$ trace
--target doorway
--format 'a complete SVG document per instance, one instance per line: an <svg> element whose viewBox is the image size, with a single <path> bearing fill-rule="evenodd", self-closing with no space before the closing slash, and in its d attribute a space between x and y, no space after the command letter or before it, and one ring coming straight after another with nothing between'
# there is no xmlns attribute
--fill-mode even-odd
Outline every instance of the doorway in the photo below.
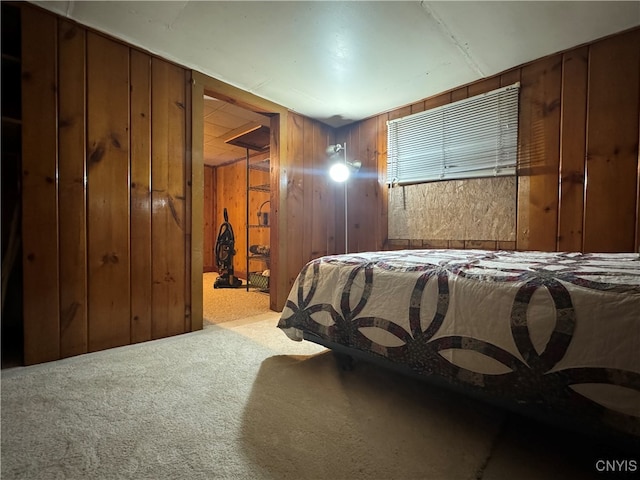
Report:
<svg viewBox="0 0 640 480"><path fill-rule="evenodd" d="M192 121L189 128L192 147L192 161L191 182L193 186L191 194L192 200L191 217L191 261L190 276L192 288L191 316L192 320L192 330L202 329L202 314L203 294L202 285L204 262L205 247L204 226L204 131L203 123L204 113L204 95L209 96L224 102L264 116L269 119L270 133L270 183L273 187L271 193L270 237L271 253L271 270L269 294L269 309L275 311L281 309L288 293L288 288L279 285L287 282L284 274L287 265L278 261L279 254L286 249L285 238L278 233L286 229L286 219L278 214L283 206L283 200L281 196L282 182L280 173L288 158L286 150L280 147L286 143L286 133L289 116L286 108L197 71L191 71L191 101ZM218 221L211 222L210 230L216 229L216 233L211 233L210 238L217 234Z"/></svg>
<svg viewBox="0 0 640 480"><path fill-rule="evenodd" d="M203 324L217 324L267 312L269 308L268 287L270 256L251 252L258 246L263 254L271 241L268 222L270 198L270 179L268 166L270 159L270 117L236 105L206 93L203 97L203 162L204 166L203 245ZM225 240L233 240L233 252L231 256L222 248L217 248L219 233L225 233ZM255 288L256 274L267 281L266 288ZM267 165L267 169L255 169L257 165Z"/></svg>

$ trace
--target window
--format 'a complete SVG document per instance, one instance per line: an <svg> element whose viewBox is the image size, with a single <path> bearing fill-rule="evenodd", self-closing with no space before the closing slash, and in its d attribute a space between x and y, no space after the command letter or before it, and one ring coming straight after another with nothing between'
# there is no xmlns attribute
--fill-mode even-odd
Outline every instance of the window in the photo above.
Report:
<svg viewBox="0 0 640 480"><path fill-rule="evenodd" d="M515 175L517 159L518 117L518 103L519 83L436 108L387 122L388 130L388 149L387 182L392 185L399 185L443 180L494 176Z"/></svg>

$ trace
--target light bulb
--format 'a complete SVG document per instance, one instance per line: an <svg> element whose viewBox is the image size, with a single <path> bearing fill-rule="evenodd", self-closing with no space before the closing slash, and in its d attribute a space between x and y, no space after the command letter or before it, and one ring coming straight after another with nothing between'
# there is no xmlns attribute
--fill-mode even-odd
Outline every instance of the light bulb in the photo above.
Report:
<svg viewBox="0 0 640 480"><path fill-rule="evenodd" d="M344 182L349 178L350 172L349 168L343 163L336 163L331 166L329 173L333 181L340 182Z"/></svg>

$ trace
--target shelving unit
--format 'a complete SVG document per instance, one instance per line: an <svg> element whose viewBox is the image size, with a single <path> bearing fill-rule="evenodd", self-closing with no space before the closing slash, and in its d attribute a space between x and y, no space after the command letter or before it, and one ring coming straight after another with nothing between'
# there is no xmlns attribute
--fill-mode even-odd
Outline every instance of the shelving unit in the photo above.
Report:
<svg viewBox="0 0 640 480"><path fill-rule="evenodd" d="M247 148L247 220L246 263L247 278L246 289L256 288L265 293L269 293L269 276L264 273L270 270L270 246L264 242L258 243L253 243L256 236L252 234L261 230L270 228L269 221L269 211L265 208L270 202L270 184L254 180L254 172L269 173L271 160L267 159L251 163ZM250 212L250 205L260 203L257 212ZM263 181L265 175L261 175Z"/></svg>
<svg viewBox="0 0 640 480"><path fill-rule="evenodd" d="M270 159L265 157L269 154L270 142L270 127L256 123L245 126L245 130L228 139L226 143L244 148L246 152L246 271L246 289L256 288L265 293L269 293L269 275L265 275L265 271L270 271L270 256L269 235L264 234L265 229L269 229L269 217L267 210L261 210L269 203L270 197ZM259 156L252 161L250 151L258 152ZM251 211L252 206L257 206L257 211ZM260 247L256 249L251 247Z"/></svg>

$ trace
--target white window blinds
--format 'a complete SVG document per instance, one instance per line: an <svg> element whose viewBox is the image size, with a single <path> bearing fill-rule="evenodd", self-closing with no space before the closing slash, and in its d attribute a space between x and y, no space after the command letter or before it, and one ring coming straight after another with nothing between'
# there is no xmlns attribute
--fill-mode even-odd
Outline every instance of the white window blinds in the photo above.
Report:
<svg viewBox="0 0 640 480"><path fill-rule="evenodd" d="M516 171L518 128L518 103L519 83L463 100L387 122L388 131L387 180L388 184L397 185L453 179L506 175L514 175Z"/></svg>

